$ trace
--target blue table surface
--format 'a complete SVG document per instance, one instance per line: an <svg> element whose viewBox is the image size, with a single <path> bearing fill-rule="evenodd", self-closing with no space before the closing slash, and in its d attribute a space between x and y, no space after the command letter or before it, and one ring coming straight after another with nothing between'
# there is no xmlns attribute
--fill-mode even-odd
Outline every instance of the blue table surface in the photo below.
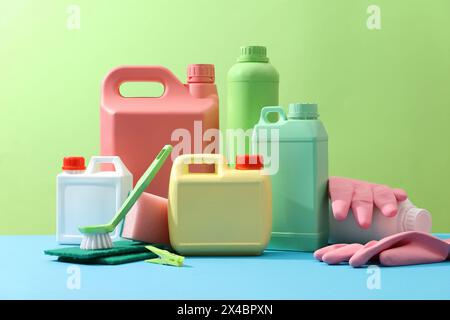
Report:
<svg viewBox="0 0 450 320"><path fill-rule="evenodd" d="M0 246L2 253L0 268L0 299L7 299L450 299L450 261L434 264L398 267L382 267L378 269L364 268L353 268L347 265L329 266L314 259L311 253L266 251L261 257L186 257L185 262L186 266L181 268L138 262L114 266L92 265L79 265L57 262L54 257L44 255L42 250L57 248L54 236L0 236ZM449 235L438 235L443 238L450 238Z"/></svg>

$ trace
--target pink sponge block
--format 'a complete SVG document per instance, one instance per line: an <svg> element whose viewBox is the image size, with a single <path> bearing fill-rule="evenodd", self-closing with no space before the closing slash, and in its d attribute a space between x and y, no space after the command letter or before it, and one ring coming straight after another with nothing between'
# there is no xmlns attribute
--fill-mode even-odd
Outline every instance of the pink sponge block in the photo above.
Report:
<svg viewBox="0 0 450 320"><path fill-rule="evenodd" d="M167 199L159 196L144 192L127 215L124 223L124 227L122 233L122 237L125 238L149 243L164 244L170 244L169 232L168 230Z"/></svg>

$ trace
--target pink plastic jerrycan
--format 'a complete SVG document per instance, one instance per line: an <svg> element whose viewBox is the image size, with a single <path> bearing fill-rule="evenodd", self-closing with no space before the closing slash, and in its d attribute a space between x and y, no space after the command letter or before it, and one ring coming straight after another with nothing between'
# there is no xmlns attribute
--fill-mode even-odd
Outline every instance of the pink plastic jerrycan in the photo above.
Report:
<svg viewBox="0 0 450 320"><path fill-rule="evenodd" d="M120 157L134 176L141 176L153 158L166 143L174 145L173 159L180 154L199 153L213 153L218 152L218 140L211 138L203 138L208 129L219 129L219 114L217 89L215 84L214 65L204 64L188 65L188 83L184 84L178 80L174 74L166 68L161 66L124 66L113 69L106 77L103 82L101 103L101 155L115 155ZM120 94L119 87L126 82L154 82L161 83L164 87L164 93L159 97L125 97ZM167 198L170 172L173 161L166 161L151 185L145 191Z"/></svg>

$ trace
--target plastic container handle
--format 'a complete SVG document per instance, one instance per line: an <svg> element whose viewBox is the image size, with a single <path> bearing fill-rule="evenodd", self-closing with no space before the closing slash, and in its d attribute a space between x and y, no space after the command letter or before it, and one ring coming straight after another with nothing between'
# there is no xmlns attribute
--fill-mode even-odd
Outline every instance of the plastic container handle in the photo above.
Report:
<svg viewBox="0 0 450 320"><path fill-rule="evenodd" d="M186 155L181 155L176 158L173 165L176 171L177 175L181 176L182 175L189 174L189 165L194 164L214 164L216 169L215 172L216 174L220 174L225 166L225 160L223 155L219 154L184 154Z"/></svg>
<svg viewBox="0 0 450 320"><path fill-rule="evenodd" d="M279 106L267 106L262 108L260 116L260 123L269 124L275 124L281 121L287 121L287 117L283 108ZM279 117L277 122L273 122L269 121L267 117L272 113L277 113Z"/></svg>
<svg viewBox="0 0 450 320"><path fill-rule="evenodd" d="M122 104L120 105L132 104L138 101L150 99L163 99L182 94L189 94L188 90L169 69L162 66L121 66L110 71L103 81L102 90L102 104L111 105ZM126 82L154 82L161 83L164 87L164 92L162 96L158 97L123 97L120 93L120 86Z"/></svg>
<svg viewBox="0 0 450 320"><path fill-rule="evenodd" d="M97 166L100 164L113 164L115 168L115 173L116 171L119 175L123 175L125 172L124 168L126 168L124 164L118 156L96 156L92 157L87 168L85 172L89 174L91 174L100 171Z"/></svg>

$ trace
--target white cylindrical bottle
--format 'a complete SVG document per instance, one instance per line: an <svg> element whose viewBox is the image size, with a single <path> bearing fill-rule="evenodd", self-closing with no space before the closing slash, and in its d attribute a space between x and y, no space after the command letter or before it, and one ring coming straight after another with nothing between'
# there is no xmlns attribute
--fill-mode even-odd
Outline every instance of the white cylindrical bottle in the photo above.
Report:
<svg viewBox="0 0 450 320"><path fill-rule="evenodd" d="M341 221L336 220L330 211L329 228L330 235L329 238L329 243L360 243L364 244L372 240L379 240L385 237L398 233L408 231L418 231L430 233L431 229L432 221L430 213L424 209L418 208L408 199L399 203L397 216L391 217L387 217L382 214L378 208L374 207L372 223L368 229L361 228L357 223L351 210L345 220Z"/></svg>

